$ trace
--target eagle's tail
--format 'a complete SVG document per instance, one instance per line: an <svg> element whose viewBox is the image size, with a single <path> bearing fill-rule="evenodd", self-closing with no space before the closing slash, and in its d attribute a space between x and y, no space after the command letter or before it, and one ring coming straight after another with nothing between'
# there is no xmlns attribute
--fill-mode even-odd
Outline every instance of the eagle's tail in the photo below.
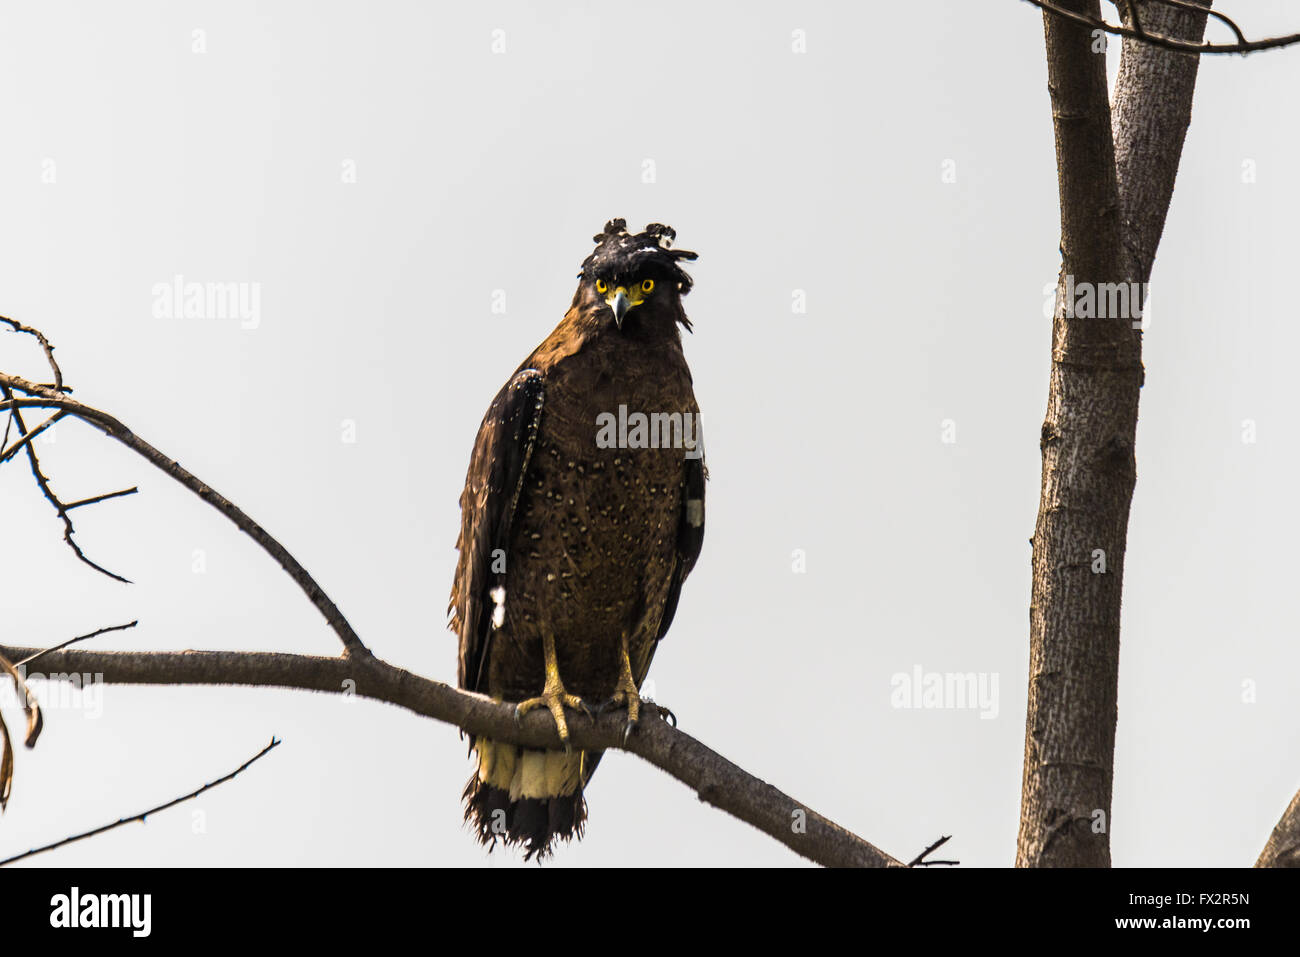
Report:
<svg viewBox="0 0 1300 957"><path fill-rule="evenodd" d="M464 790L465 819L475 831L479 841L490 848L498 841L525 848L525 860L549 856L555 839L582 838L586 816L586 804L582 793L585 780L594 766L593 755L583 751L571 752L523 749L513 744L477 738L470 747L477 753L477 768Z"/></svg>

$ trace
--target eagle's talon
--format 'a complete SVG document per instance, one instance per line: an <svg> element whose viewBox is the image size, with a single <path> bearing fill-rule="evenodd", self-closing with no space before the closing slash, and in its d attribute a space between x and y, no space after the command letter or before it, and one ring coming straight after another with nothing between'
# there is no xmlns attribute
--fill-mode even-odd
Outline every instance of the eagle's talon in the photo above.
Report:
<svg viewBox="0 0 1300 957"><path fill-rule="evenodd" d="M570 738L564 711L566 707L576 711L581 710L591 716L590 707L580 697L567 693L559 674L554 639L548 631L543 636L543 650L545 666L545 679L542 694L525 700L516 704L515 715L517 724L530 711L544 706L553 717L559 737L568 755L572 753Z"/></svg>
<svg viewBox="0 0 1300 957"><path fill-rule="evenodd" d="M564 712L566 707L572 710L590 713L590 708L581 698L567 693L558 681L553 683L549 682L542 695L518 703L515 710L516 723L520 722L524 715L540 706L546 708L553 717L560 740L564 744L566 753L571 753L570 736Z"/></svg>

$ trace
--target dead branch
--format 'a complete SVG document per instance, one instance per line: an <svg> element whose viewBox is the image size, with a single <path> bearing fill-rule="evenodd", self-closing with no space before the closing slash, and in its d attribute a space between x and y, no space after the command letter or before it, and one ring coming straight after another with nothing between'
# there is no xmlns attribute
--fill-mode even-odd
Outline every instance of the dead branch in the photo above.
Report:
<svg viewBox="0 0 1300 957"><path fill-rule="evenodd" d="M941 837L926 848L905 865L910 868L947 865L952 866L960 865L960 861L948 860L927 860L928 856L951 839L951 835Z"/></svg>
<svg viewBox="0 0 1300 957"><path fill-rule="evenodd" d="M31 441L34 431L28 431L18 406L11 404L15 401L14 393L7 383L0 382L0 394L6 401L0 404L0 408L8 408L10 413L9 420L17 428L20 438L11 448L11 452L25 451L32 474L42 494L55 510L64 526L64 540L80 561L110 578L128 584L129 580L92 560L85 554L75 539L75 529L69 513L70 509L53 490L49 480L42 470L35 448ZM41 431L55 420L53 416L42 425Z"/></svg>
<svg viewBox="0 0 1300 957"><path fill-rule="evenodd" d="M89 633L74 637L63 642L45 649L17 662L14 666L21 667L26 666L52 652L68 647L73 644L96 637L103 634L134 628L138 623L138 619L125 624L104 627Z"/></svg>
<svg viewBox="0 0 1300 957"><path fill-rule="evenodd" d="M347 655L366 655L370 653L336 605L307 571L279 542L230 501L133 432L113 416L79 402L53 389L16 376L0 374L1 411L8 410L16 416L22 408L43 408L60 410L89 424L139 454L157 468L187 488L228 518L273 557L306 594L341 640ZM72 523L66 516L69 506L58 503L58 508L70 536ZM73 505L90 504L84 500ZM125 581L109 572L105 573Z"/></svg>
<svg viewBox="0 0 1300 957"><path fill-rule="evenodd" d="M148 816L158 813L197 796L235 777L280 744L278 739L272 738L271 742L258 753L231 772L188 793L145 811L87 831L0 860L2 866L100 834L120 826L137 821L145 822Z"/></svg>
<svg viewBox="0 0 1300 957"><path fill-rule="evenodd" d="M195 651L171 652L99 652L74 649L46 652L43 666L49 674L90 673L107 683L150 685L232 685L289 688L363 697L395 705L420 715L452 724L472 734L531 747L557 749L561 746L550 714L536 711L517 723L514 706L416 675L369 655L331 658L278 653ZM700 799L763 831L800 855L825 866L902 867L900 861L751 774L665 721L643 721L624 745L625 715L610 711L594 720L578 712L568 718L573 748L630 751L692 788ZM0 654L22 659L42 649L0 646Z"/></svg>
<svg viewBox="0 0 1300 957"><path fill-rule="evenodd" d="M1229 26L1237 37L1239 42L1228 44L1199 43L1160 33L1148 31L1139 23L1135 5L1132 26L1110 24L1099 16L1067 9L1050 0L1024 0L1052 15L1114 35L1132 39L1168 50L1196 55L1238 53L1243 54L1288 46L1300 42L1300 33L1248 42L1236 23L1224 15L1214 12L1203 6L1181 0L1153 0L1186 10L1196 10L1209 14Z"/></svg>

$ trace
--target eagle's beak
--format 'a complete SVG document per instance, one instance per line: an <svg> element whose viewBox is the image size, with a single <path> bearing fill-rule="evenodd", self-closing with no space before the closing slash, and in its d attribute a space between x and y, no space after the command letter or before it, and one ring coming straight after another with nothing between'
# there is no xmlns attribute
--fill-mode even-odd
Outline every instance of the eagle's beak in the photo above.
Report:
<svg viewBox="0 0 1300 957"><path fill-rule="evenodd" d="M626 314L630 307L630 301L623 287L619 287L616 291L614 298L609 303L614 315L616 326L621 329L622 322Z"/></svg>

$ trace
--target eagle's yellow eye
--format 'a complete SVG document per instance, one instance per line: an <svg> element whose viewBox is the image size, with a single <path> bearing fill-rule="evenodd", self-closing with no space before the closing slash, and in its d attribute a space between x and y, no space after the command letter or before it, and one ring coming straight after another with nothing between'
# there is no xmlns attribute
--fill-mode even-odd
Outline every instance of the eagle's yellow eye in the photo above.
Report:
<svg viewBox="0 0 1300 957"><path fill-rule="evenodd" d="M607 283L602 279L597 279L595 285L598 293L604 294L608 289Z"/></svg>
<svg viewBox="0 0 1300 957"><path fill-rule="evenodd" d="M653 291L655 284L652 279L645 279L641 285L643 293L649 294Z"/></svg>

